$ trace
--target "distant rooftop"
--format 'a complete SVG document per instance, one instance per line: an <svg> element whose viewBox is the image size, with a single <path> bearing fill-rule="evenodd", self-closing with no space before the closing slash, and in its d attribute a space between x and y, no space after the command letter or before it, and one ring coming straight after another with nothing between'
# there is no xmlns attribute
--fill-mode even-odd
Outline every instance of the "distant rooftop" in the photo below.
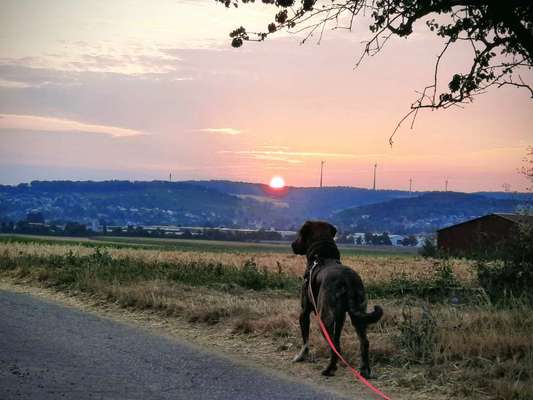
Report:
<svg viewBox="0 0 533 400"><path fill-rule="evenodd" d="M468 220L452 225L436 230L441 231L446 230L450 228L465 224L494 215L508 220L514 223L522 223L533 224L533 215L529 215L513 213L493 213L485 215L479 217Z"/></svg>
<svg viewBox="0 0 533 400"><path fill-rule="evenodd" d="M516 223L533 223L533 215L520 214L512 213L493 213L493 214L498 216L509 220Z"/></svg>

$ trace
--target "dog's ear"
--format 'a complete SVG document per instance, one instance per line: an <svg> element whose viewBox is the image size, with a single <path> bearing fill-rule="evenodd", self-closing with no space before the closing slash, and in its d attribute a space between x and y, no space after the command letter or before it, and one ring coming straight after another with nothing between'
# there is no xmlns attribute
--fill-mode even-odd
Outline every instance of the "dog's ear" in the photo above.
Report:
<svg viewBox="0 0 533 400"><path fill-rule="evenodd" d="M332 238L334 238L337 232L337 231L336 227L331 224L329 224L329 225L331 232Z"/></svg>
<svg viewBox="0 0 533 400"><path fill-rule="evenodd" d="M300 229L300 236L304 238L306 238L309 234L311 231L312 222L310 221L306 221L302 226Z"/></svg>

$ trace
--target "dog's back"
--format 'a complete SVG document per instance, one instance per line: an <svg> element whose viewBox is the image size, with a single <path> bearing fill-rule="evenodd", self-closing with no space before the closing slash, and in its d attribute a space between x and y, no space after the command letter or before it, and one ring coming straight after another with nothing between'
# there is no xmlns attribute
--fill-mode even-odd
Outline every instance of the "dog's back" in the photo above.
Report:
<svg viewBox="0 0 533 400"><path fill-rule="evenodd" d="M322 266L316 275L313 284L315 296L318 300L317 305L318 310L321 315L333 317L334 320L348 313L353 324L368 324L377 322L382 316L383 312L380 306L376 306L373 312L367 314L367 304L364 286L358 273L352 269L337 262L331 262Z"/></svg>

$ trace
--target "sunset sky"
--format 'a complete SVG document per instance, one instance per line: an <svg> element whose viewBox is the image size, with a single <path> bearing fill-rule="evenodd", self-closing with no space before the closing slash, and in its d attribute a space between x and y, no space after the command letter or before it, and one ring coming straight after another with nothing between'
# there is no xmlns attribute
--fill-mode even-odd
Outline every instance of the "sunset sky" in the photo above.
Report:
<svg viewBox="0 0 533 400"><path fill-rule="evenodd" d="M281 175L289 186L318 186L321 160L325 160L324 184L371 187L373 166L377 162L378 188L408 189L411 177L414 190L443 190L446 178L452 191L502 190L504 182L520 192L529 185L518 172L529 145L533 145L533 102L526 91L509 88L493 90L462 109L420 113L412 131L407 123L397 134L392 148L389 144L390 135L417 93L432 80L433 64L443 44L422 26L408 40L392 39L382 53L353 68L363 40L370 36L364 22L352 32L328 32L319 46L314 39L300 46L301 36L281 33L262 43L246 43L241 49L231 49L228 32L241 25L265 31L276 9L258 4L230 10L212 0L131 1L3 0L0 18L0 183L5 184L52 179L94 180L115 179L145 180L167 179L170 172L174 180L223 179L268 183L273 175ZM464 71L472 55L464 47L451 50L444 61L443 82L455 71ZM522 74L532 81L532 72Z"/></svg>

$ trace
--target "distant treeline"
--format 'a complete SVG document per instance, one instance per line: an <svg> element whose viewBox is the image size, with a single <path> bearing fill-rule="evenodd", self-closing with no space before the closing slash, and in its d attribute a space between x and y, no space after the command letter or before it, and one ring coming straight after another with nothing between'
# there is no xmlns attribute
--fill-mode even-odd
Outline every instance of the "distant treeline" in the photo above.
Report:
<svg viewBox="0 0 533 400"><path fill-rule="evenodd" d="M33 181L30 183L22 183L15 186L4 185L0 185L0 190L7 192L21 192L66 193L90 193L95 192L99 193L116 192L139 191L156 188L182 188L199 187L193 183L161 181L137 181L111 180L109 181L101 181L97 182L93 181Z"/></svg>
<svg viewBox="0 0 533 400"><path fill-rule="evenodd" d="M139 226L128 226L128 228L114 227L110 229L105 229L106 233L115 236L138 237L170 238L183 239L221 240L224 241L278 241L288 240L291 238L285 238L277 231L264 230L250 231L231 230L212 228L206 228L200 231L193 232L189 229L185 229L179 232L167 231L160 229L151 229L149 230Z"/></svg>
<svg viewBox="0 0 533 400"><path fill-rule="evenodd" d="M218 240L229 241L277 241L290 240L293 238L284 238L278 231L264 230L251 231L208 228L192 231L188 229L184 229L180 231L169 231L162 229L147 229L140 226L112 227L108 228L104 225L101 231L95 231L89 228L85 224L72 221L62 224L46 223L41 213L37 212L33 212L28 214L26 219L17 222L7 221L2 221L0 225L0 233L7 233L73 236L77 237L107 235L133 237L142 237L165 238L188 239Z"/></svg>
<svg viewBox="0 0 533 400"><path fill-rule="evenodd" d="M28 234L39 235L74 236L79 237L90 236L100 234L99 232L95 232L87 228L87 226L83 224L75 222L68 222L63 225L48 224L29 222L24 220L15 222L10 221L6 222L1 222L0 227L0 233L7 233Z"/></svg>
<svg viewBox="0 0 533 400"><path fill-rule="evenodd" d="M11 221L1 221L0 228L0 233L10 233L39 235L83 237L108 235L130 237L190 239L249 242L264 241L292 241L295 237L283 236L280 232L272 230L239 230L215 228L193 229L167 230L163 228L148 228L130 225L125 227L119 226L110 226L102 225L102 230L94 231L85 224L74 221L63 223L46 223L41 212L31 212L27 214L26 219L15 222ZM363 237L359 236L354 239L353 234L346 232L339 232L336 239L338 243L376 246L385 245L393 245L387 231L380 234L365 233ZM399 243L404 246L417 246L417 240L415 236L407 236Z"/></svg>
<svg viewBox="0 0 533 400"><path fill-rule="evenodd" d="M337 243L346 244L367 245L374 246L391 245L393 244L388 233L384 232L380 234L374 234L367 232L362 236L358 236L354 238L352 234L348 233L342 233L338 234L336 239ZM415 246L418 244L418 240L415 235L410 235L403 238L399 243L403 246Z"/></svg>

